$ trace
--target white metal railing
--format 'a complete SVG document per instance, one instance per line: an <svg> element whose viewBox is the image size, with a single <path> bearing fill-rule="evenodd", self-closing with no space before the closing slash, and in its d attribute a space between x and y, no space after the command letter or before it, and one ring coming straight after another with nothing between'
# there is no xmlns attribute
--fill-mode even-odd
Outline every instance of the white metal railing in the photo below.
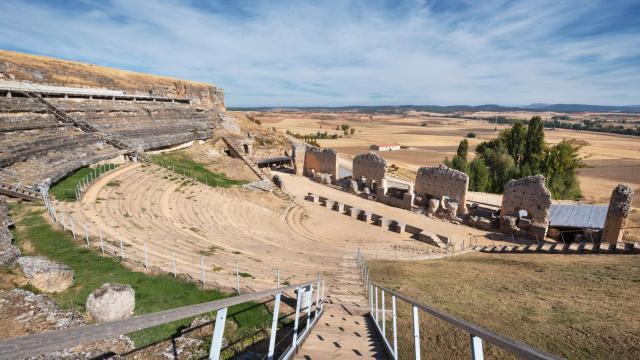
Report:
<svg viewBox="0 0 640 360"><path fill-rule="evenodd" d="M222 342L227 314L229 307L269 297L274 297L274 307L270 331L268 352L266 358L272 360L276 353L276 345L281 297L286 291L295 291L296 297L296 306L292 339L290 345L279 353L279 359L290 359L315 325L323 312L324 308L324 281L319 278L317 280L296 285L262 291L209 302L142 315L122 320L97 324L88 325L67 329L7 339L0 342L0 359L10 359L23 358L60 350L74 346L93 342L145 329L209 312L217 311L215 321L209 359L218 360L223 350ZM302 311L306 311L306 325L303 331L299 332L300 319ZM314 303L313 299L314 288L316 294Z"/></svg>
<svg viewBox="0 0 640 360"><path fill-rule="evenodd" d="M392 358L397 360L399 356L398 351L397 316L396 302L398 298L412 306L412 318L415 359L419 360L421 356L420 329L419 315L421 310L442 320L468 333L470 338L469 346L471 351L472 359L479 360L484 359L483 340L525 359L539 359L550 360L559 358L549 353L534 348L528 345L513 339L496 333L446 313L442 311L395 292L371 281L368 265L361 251L357 249L357 259L363 281L364 290L369 302L370 316L378 334L382 339L387 351ZM387 338L387 317L385 304L386 300L385 296L391 296L391 324L392 328L391 343Z"/></svg>

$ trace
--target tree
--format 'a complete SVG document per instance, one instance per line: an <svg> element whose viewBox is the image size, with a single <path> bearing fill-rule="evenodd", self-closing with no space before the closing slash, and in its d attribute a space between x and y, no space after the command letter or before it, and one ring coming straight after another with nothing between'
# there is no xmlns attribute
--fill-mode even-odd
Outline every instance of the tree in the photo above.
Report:
<svg viewBox="0 0 640 360"><path fill-rule="evenodd" d="M524 162L529 168L531 174L535 174L540 172L540 163L542 159L545 147L544 124L539 116L534 116L529 122L526 138Z"/></svg>
<svg viewBox="0 0 640 360"><path fill-rule="evenodd" d="M463 172L467 172L467 167L468 145L468 141L464 138L459 144L457 149L456 154L450 162L446 158L445 165L452 168Z"/></svg>
<svg viewBox="0 0 640 360"><path fill-rule="evenodd" d="M352 136L355 132L355 128L350 128L350 133Z"/></svg>
<svg viewBox="0 0 640 360"><path fill-rule="evenodd" d="M468 165L469 185L471 191L485 192L489 190L490 182L490 174L489 169L481 158L477 157Z"/></svg>
<svg viewBox="0 0 640 360"><path fill-rule="evenodd" d="M500 134L500 137L503 137L506 145L507 151L514 161L516 166L520 166L523 160L525 152L526 138L526 133L527 131L525 127L522 123L518 121L513 126L511 129L505 130Z"/></svg>
<svg viewBox="0 0 640 360"><path fill-rule="evenodd" d="M584 167L584 164L579 156L579 151L581 146L575 144L573 140L564 140L553 146L547 148L541 165L542 171L546 178L546 184L553 197L557 199L576 199L580 197L581 193L577 176L577 169Z"/></svg>

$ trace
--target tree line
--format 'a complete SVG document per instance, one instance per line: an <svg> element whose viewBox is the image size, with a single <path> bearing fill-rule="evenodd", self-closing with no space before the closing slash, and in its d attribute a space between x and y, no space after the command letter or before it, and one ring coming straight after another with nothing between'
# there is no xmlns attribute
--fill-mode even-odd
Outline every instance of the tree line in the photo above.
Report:
<svg viewBox="0 0 640 360"><path fill-rule="evenodd" d="M467 138L461 141L455 155L451 160L445 159L444 164L450 167L467 173L469 177L469 187L471 191L503 193L505 184L511 179L516 179L541 173L546 179L546 184L554 199L577 199L582 195L577 177L577 170L584 166L579 154L580 146L569 140L564 140L557 144L553 145L545 143L544 123L539 116L535 116L526 124L517 120L511 128L502 130L496 139L482 142L475 149L476 156L472 161L468 161L469 144Z"/></svg>

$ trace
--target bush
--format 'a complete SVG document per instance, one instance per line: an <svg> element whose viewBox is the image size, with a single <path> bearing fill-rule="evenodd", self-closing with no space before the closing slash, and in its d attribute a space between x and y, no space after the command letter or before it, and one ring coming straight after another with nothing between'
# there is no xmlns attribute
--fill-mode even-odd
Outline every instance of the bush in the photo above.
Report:
<svg viewBox="0 0 640 360"><path fill-rule="evenodd" d="M470 132L465 136L468 138L476 138L477 136L475 132Z"/></svg>

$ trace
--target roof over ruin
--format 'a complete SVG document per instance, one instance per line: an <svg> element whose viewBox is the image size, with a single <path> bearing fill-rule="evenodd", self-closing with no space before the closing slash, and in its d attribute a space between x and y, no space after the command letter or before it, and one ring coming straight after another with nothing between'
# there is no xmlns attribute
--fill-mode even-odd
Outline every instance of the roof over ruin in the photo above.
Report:
<svg viewBox="0 0 640 360"><path fill-rule="evenodd" d="M608 206L604 205L572 204L552 204L550 211L550 226L555 227L593 228L602 228L604 227Z"/></svg>

